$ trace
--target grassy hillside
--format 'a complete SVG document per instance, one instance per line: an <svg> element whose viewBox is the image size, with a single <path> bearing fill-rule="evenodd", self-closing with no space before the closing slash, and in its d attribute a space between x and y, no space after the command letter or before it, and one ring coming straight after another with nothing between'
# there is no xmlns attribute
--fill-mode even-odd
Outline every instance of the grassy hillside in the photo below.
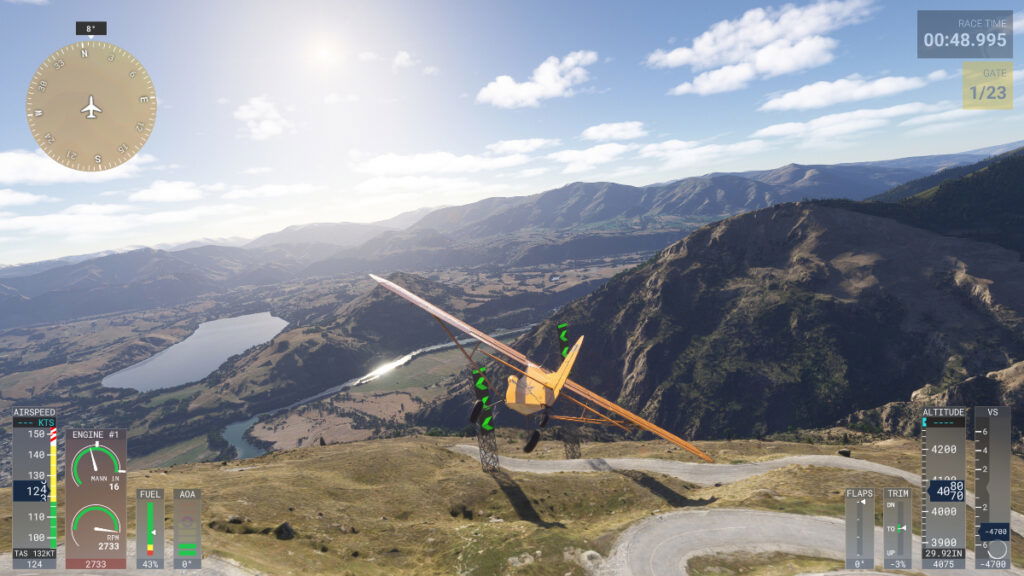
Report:
<svg viewBox="0 0 1024 576"><path fill-rule="evenodd" d="M740 507L842 517L841 490L850 485L899 486L903 483L886 475L810 467L786 468L728 485L697 487L662 475L625 472L485 475L475 460L446 450L454 443L472 443L472 439L412 437L291 450L243 461L183 465L129 472L129 484L134 488L196 487L204 490L203 539L205 552L235 559L246 566L270 574L393 575L426 576L524 574L545 576L582 575L581 552L592 550L606 557L619 533L634 522L653 513L688 507ZM743 462L799 454L833 454L835 446L779 442L735 441L700 444L721 462ZM919 445L910 441L887 441L851 447L856 457L914 470ZM584 457L631 457L688 458L663 442L584 444ZM10 542L10 497L0 490L0 542ZM560 455L561 445L543 441L532 457L545 458ZM282 541L269 532L286 521L295 530L295 538ZM518 453L517 438L501 437L500 451ZM1020 511L1024 487L1014 485L1014 507ZM1015 537L1016 563L1024 556L1024 543ZM1014 475L1024 473L1024 461L1014 459ZM128 517L134 517L134 499L129 499Z"/></svg>

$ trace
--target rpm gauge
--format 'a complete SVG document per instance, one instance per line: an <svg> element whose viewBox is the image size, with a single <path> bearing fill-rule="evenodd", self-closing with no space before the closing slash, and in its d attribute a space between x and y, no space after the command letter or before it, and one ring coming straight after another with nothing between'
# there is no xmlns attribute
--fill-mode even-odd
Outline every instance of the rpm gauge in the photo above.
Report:
<svg viewBox="0 0 1024 576"><path fill-rule="evenodd" d="M120 544L121 520L115 512L105 505L90 505L79 510L72 518L72 529L70 533L75 546L81 549L98 551L119 550Z"/></svg>

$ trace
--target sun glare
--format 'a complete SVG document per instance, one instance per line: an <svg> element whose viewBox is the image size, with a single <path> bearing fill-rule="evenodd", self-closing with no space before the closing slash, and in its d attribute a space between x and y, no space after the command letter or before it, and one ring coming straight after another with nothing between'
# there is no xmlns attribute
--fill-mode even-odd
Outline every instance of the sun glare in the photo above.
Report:
<svg viewBox="0 0 1024 576"><path fill-rule="evenodd" d="M341 60L342 52L336 41L330 38L323 37L312 40L307 50L308 59L312 64L322 67L331 67L337 64Z"/></svg>

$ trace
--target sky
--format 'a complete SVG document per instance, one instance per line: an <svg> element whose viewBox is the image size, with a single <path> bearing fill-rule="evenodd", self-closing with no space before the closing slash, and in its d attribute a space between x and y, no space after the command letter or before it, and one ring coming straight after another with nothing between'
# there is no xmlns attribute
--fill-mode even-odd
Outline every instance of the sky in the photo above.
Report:
<svg viewBox="0 0 1024 576"><path fill-rule="evenodd" d="M488 197L533 194L577 181L611 181L640 185L714 172L773 168L790 163L837 163L956 152L1023 139L1024 123L1019 72L1014 111L967 111L961 106L961 60L916 58L916 9L965 9L968 3L939 1L832 0L821 2L672 2L403 0L348 1L178 0L171 2L44 0L0 0L0 111L0 266L134 246L160 246L202 238L254 237L292 225L314 222L370 222L422 207L463 204ZM59 165L39 150L25 122L25 96L34 71L52 52L81 38L74 35L75 20L107 20L109 41L132 53L149 70L159 99L156 125L144 149L128 163L108 171L87 174ZM1024 41L1024 2L1006 0L984 8L1015 10L1015 41Z"/></svg>

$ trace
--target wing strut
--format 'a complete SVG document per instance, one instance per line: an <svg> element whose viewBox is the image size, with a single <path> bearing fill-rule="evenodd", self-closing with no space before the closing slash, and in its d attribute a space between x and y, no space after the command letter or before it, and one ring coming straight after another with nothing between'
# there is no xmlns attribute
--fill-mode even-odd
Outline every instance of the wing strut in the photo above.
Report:
<svg viewBox="0 0 1024 576"><path fill-rule="evenodd" d="M434 316L442 325L446 322L511 359L523 365L532 365L525 355L485 333L475 328L431 303L390 281L372 274L371 278L390 291L409 301ZM658 436L684 449L707 462L715 462L712 458L692 444L606 399L594 393L570 379L565 379L564 388L574 393L584 400L621 417L629 424ZM519 372L524 373L503 361L481 350L486 355ZM451 331L444 327L452 338Z"/></svg>

